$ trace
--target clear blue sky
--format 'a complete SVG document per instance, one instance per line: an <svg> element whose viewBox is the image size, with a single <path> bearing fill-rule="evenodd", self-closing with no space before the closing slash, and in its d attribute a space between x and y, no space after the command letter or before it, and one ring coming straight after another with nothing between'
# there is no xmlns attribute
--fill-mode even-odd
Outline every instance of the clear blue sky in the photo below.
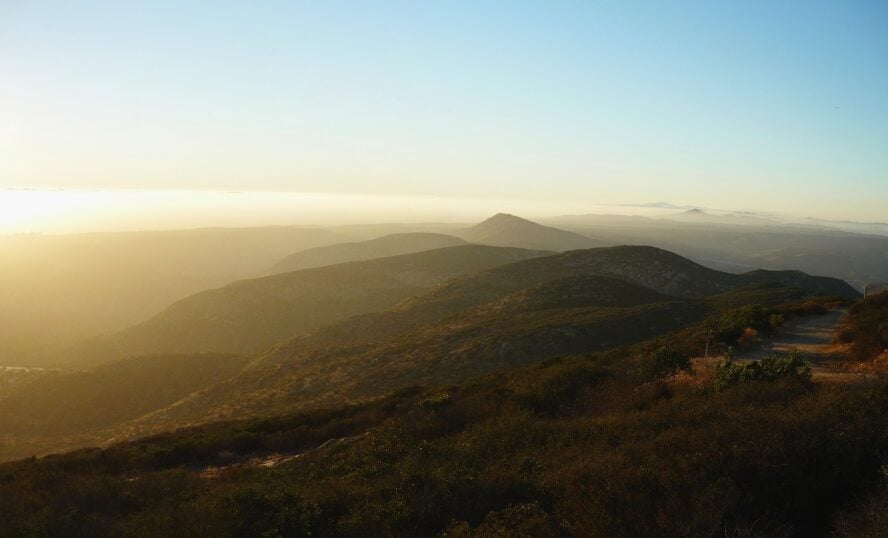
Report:
<svg viewBox="0 0 888 538"><path fill-rule="evenodd" d="M0 186L54 188L248 189L514 198L596 204L658 201L888 221L888 3L883 1L835 2L516 2L323 2L0 1Z"/></svg>

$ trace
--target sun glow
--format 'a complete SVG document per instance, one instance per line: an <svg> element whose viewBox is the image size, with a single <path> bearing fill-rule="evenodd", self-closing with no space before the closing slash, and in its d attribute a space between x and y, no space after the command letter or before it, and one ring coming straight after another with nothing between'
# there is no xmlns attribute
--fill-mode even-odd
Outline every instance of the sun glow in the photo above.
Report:
<svg viewBox="0 0 888 538"><path fill-rule="evenodd" d="M79 218L87 218L92 213L108 205L111 201L109 195L98 191L82 192L55 190L12 189L0 191L0 232L9 233L44 231L64 231L70 222Z"/></svg>
<svg viewBox="0 0 888 538"><path fill-rule="evenodd" d="M543 216L594 210L597 206L557 204L516 200L419 196L252 191L248 192L112 190L55 190L9 189L0 191L0 233L70 233L102 231L153 230L220 226L225 227L281 225L327 225L375 222L473 222L497 212L511 212L524 215Z"/></svg>

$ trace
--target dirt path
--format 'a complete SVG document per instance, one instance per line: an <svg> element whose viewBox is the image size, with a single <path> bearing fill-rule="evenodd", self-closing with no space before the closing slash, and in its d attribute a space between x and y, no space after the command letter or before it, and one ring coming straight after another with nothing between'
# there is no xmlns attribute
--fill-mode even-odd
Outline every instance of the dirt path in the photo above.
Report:
<svg viewBox="0 0 888 538"><path fill-rule="evenodd" d="M761 345L737 354L736 359L741 360L760 359L766 355L775 353L784 354L794 349L799 351L804 359L815 365L823 365L840 357L840 351L831 344L835 328L845 314L845 309L836 309L821 315L813 315L790 320L772 337L763 341Z"/></svg>
<svg viewBox="0 0 888 538"><path fill-rule="evenodd" d="M868 376L864 373L848 371L843 361L845 357L844 350L832 343L835 328L846 313L846 309L835 309L821 315L812 315L790 320L772 337L765 340L758 347L736 352L735 361L746 362L759 359L770 354L784 355L793 350L798 350L804 360L809 363L814 378L820 381L845 382L858 382L866 380Z"/></svg>

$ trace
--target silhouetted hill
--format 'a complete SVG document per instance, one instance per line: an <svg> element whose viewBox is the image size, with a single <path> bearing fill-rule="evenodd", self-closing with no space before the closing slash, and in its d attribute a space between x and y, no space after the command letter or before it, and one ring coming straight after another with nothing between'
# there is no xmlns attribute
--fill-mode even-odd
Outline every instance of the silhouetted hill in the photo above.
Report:
<svg viewBox="0 0 888 538"><path fill-rule="evenodd" d="M500 213L472 227L454 234L472 243L546 250L563 251L578 249L583 249L602 246L601 242L579 234L541 225L525 219L508 214Z"/></svg>
<svg viewBox="0 0 888 538"><path fill-rule="evenodd" d="M466 244L463 240L453 236L431 233L402 233L389 235L366 241L343 243L308 249L291 254L273 266L271 273L280 273L347 262L400 255Z"/></svg>
<svg viewBox="0 0 888 538"><path fill-rule="evenodd" d="M111 336L85 343L68 352L69 360L96 361L118 356L165 352L256 352L288 338L352 316L384 309L450 278L491 268L503 264L550 254L545 252L501 247L466 245L378 259L303 270L237 282L217 289L205 291L177 302L152 319Z"/></svg>

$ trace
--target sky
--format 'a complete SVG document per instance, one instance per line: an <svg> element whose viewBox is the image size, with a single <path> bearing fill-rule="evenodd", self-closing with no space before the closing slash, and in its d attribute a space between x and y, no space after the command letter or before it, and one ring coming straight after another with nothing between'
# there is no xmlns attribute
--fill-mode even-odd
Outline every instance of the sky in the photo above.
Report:
<svg viewBox="0 0 888 538"><path fill-rule="evenodd" d="M572 210L600 205L668 201L678 204L888 222L888 4L883 1L612 2L572 1L325 2L39 1L0 0L0 198L0 209L19 205L11 190L246 192L322 194L344 211L361 199L431 201L486 200L485 209L506 200ZM53 213L42 201L42 206L16 212L20 220ZM159 203L146 193L145 204Z"/></svg>

